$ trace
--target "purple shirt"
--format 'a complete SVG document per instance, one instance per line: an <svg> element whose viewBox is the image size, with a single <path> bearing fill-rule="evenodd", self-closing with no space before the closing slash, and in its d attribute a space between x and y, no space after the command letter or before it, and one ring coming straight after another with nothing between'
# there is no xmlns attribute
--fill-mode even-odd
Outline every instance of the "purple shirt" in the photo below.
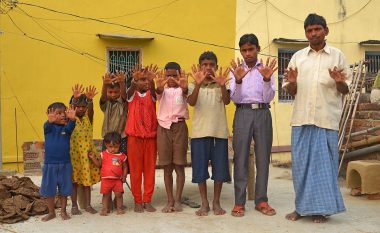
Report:
<svg viewBox="0 0 380 233"><path fill-rule="evenodd" d="M273 99L275 95L275 91L276 89L274 76L272 75L270 82L265 82L262 76L257 68L263 65L258 61L253 69L249 72L247 74L242 80L242 84L236 84L234 75L232 73L230 74L231 78L230 87L230 94L231 98L235 104L246 103L270 103ZM248 66L243 62L244 69L248 71Z"/></svg>

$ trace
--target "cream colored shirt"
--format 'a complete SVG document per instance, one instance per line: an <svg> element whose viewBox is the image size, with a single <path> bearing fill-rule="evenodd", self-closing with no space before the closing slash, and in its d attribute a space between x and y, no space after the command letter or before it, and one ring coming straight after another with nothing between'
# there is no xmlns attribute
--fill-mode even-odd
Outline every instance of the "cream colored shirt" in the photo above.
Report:
<svg viewBox="0 0 380 233"><path fill-rule="evenodd" d="M195 104L193 113L192 122L192 131L191 136L192 138L211 137L222 138L227 139L229 134L228 130L226 114L225 106L223 102L222 97L221 89L217 83L213 82L208 84L202 84L201 88L200 88L196 104ZM190 83L188 89L188 95L191 95L195 87L194 83Z"/></svg>
<svg viewBox="0 0 380 233"><path fill-rule="evenodd" d="M333 69L335 65L339 69L344 69L344 73L347 74L346 84L350 85L352 78L352 74L347 63L344 55L339 49L326 45L324 48L316 53L310 46L296 52L292 57L289 63L288 67L295 68L296 66L298 70L297 83L297 93L295 97L291 126L314 125L323 128L335 130L339 130L339 124L342 108L342 94L337 91L335 80L330 77L328 69ZM287 84L289 83L285 82L282 87L286 89Z"/></svg>

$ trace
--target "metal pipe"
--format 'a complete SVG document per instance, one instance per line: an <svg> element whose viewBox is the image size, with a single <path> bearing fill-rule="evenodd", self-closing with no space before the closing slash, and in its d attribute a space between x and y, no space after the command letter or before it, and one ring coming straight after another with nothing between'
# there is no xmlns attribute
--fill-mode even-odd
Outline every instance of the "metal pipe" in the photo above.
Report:
<svg viewBox="0 0 380 233"><path fill-rule="evenodd" d="M379 152L380 150L380 145L376 145L374 146L368 147L361 149L356 150L348 153L346 153L344 158L345 160L350 158L354 158L355 157L372 153Z"/></svg>
<svg viewBox="0 0 380 233"><path fill-rule="evenodd" d="M378 130L380 130L380 126L378 126L364 130L352 133L351 136L352 137L354 137L359 136L363 134L372 133ZM348 137L347 135L346 137Z"/></svg>

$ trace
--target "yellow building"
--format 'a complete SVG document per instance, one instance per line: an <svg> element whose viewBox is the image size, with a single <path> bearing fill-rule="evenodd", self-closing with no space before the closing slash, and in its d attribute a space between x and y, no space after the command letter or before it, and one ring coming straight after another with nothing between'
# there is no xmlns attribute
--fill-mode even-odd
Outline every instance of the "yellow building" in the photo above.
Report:
<svg viewBox="0 0 380 233"><path fill-rule="evenodd" d="M238 48L239 37L246 33L253 33L258 36L262 49L260 57L266 59L265 54L280 58L279 81L286 65L286 60L293 52L306 46L303 26L303 22L308 13L315 12L326 17L330 31L327 40L331 45L340 48L345 54L350 64L366 57L371 60L370 68L373 73L379 69L380 51L379 41L380 37L380 21L377 12L380 6L380 1L370 0L226 0L191 1L177 0L124 1L118 0L110 2L84 0L80 1L68 0L36 1L20 2L12 6L12 0L1 1L0 32L1 120L1 151L3 162L7 163L22 160L21 146L24 141L43 141L43 123L46 119L45 111L48 105L55 101L68 102L71 95L71 88L74 84L95 85L100 91L102 75L107 71L124 68L130 69L137 61L145 65L152 63L158 64L161 68L169 61L178 61L188 72L203 51L212 50L218 55L220 66L226 67L233 57L240 57L239 51L233 51L233 47ZM274 136L274 151L289 151L290 139L290 121L292 106L291 98L279 89L272 105ZM94 138L99 138L103 116L99 106L95 104ZM227 108L229 128L231 132L234 108L231 103ZM98 103L99 94L94 100Z"/></svg>
<svg viewBox="0 0 380 233"><path fill-rule="evenodd" d="M1 1L2 14L0 19L1 77L1 115L2 155L4 164L17 161L17 147L18 151L18 160L22 159L22 142L43 140L43 124L46 119L46 107L54 101L68 102L71 95L71 88L74 84L95 85L100 92L102 76L106 71L124 68L130 69L137 60L144 65L155 63L162 68L168 61L176 61L188 72L192 64L196 64L201 53L207 50L212 50L217 54L220 66L227 66L234 55L234 50L215 46L209 44L221 45L232 48L235 41L235 1L224 1L222 5L218 0L203 1L199 0L186 1L182 0L116 1L65 0L41 1L28 1L28 4L19 3L12 9L9 8L9 1ZM100 94L95 99L94 138L100 138L103 115L98 105ZM16 141L16 117L17 119L17 144Z"/></svg>

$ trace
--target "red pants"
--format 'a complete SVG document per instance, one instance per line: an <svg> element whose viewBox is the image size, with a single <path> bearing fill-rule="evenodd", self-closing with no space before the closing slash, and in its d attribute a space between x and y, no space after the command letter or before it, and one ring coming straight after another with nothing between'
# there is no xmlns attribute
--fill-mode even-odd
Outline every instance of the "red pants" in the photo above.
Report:
<svg viewBox="0 0 380 233"><path fill-rule="evenodd" d="M129 136L127 150L130 172L131 188L135 203L141 204L143 203L151 202L152 196L154 191L155 179L155 170L157 155L157 145L156 138L152 138L144 139L136 137ZM144 192L142 196L141 185L142 187L142 176L144 180Z"/></svg>

